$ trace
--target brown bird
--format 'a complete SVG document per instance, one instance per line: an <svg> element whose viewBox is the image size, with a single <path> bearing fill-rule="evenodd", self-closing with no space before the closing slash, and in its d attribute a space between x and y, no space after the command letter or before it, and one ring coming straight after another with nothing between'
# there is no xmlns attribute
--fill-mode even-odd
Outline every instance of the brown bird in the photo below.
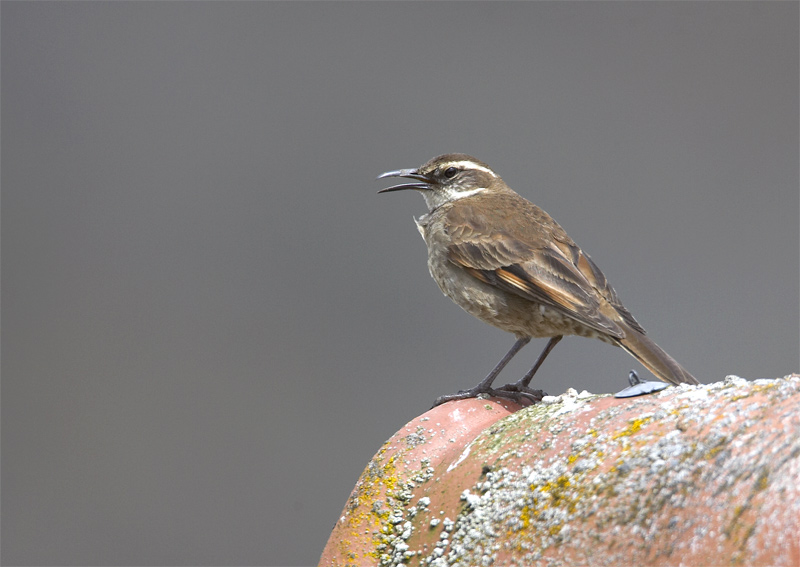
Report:
<svg viewBox="0 0 800 567"><path fill-rule="evenodd" d="M675 384L699 384L696 379L646 335L645 331L623 305L601 271L547 213L515 192L486 163L465 154L446 154L434 158L418 168L386 172L379 176L409 178L416 181L382 189L379 193L410 189L420 191L430 211L415 222L428 248L428 269L443 293L470 314L517 337L515 344L488 375L476 387L438 398L434 405L484 394L515 399L525 396L535 401L541 399L542 391L529 389L531 379L553 347L566 335L592 337L623 348L661 380ZM530 372L517 382L492 390L492 382L513 356L533 338L551 337Z"/></svg>

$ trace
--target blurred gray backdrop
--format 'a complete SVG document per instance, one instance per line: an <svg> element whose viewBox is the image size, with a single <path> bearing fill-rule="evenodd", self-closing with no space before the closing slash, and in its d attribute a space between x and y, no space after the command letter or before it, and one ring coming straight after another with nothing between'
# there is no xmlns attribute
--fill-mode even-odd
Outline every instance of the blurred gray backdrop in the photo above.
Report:
<svg viewBox="0 0 800 567"><path fill-rule="evenodd" d="M426 271L425 248L411 220L426 210L416 194L376 195L380 171L419 165L440 152L468 152L491 164L511 186L552 214L601 267L625 303L656 340L702 381L781 376L798 369L798 2L630 3L6 3L2 4L2 563L8 565L311 565L316 561L359 473L382 442L439 396L477 383L513 343L513 337L473 319L444 298ZM558 346L536 377L536 384L555 395L570 387L598 392L618 391L636 362L619 348L571 337ZM520 354L500 378L514 381L531 365L545 341L539 340Z"/></svg>

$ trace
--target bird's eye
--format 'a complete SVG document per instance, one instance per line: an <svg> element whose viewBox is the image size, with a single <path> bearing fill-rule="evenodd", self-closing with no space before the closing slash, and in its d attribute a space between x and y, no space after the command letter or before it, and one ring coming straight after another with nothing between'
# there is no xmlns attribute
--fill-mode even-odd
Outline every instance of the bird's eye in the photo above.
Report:
<svg viewBox="0 0 800 567"><path fill-rule="evenodd" d="M450 178L454 177L458 171L459 170L455 167L448 167L444 172L445 177Z"/></svg>

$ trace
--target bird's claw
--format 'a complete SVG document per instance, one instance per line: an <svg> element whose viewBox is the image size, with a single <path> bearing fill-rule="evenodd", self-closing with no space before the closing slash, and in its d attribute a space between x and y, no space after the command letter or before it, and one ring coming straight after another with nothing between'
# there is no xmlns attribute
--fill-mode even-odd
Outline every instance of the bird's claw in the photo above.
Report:
<svg viewBox="0 0 800 567"><path fill-rule="evenodd" d="M544 395L547 395L541 390L534 390L517 382L513 383L507 384L495 390L495 392L504 392L518 397L514 400L518 402L520 398L525 398L534 403L541 401Z"/></svg>
<svg viewBox="0 0 800 567"><path fill-rule="evenodd" d="M450 401L484 397L496 397L510 400L519 403L523 398L535 403L541 401L544 394L541 390L534 390L523 386L521 387L516 384L508 384L500 388L494 389L485 389L473 388L466 390L461 390L454 394L443 395L437 398L432 407L436 407L442 404Z"/></svg>

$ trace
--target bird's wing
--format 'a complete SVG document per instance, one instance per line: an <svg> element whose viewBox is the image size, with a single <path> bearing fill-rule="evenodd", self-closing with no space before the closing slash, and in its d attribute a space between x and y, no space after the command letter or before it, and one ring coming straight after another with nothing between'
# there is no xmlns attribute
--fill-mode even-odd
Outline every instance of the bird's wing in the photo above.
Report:
<svg viewBox="0 0 800 567"><path fill-rule="evenodd" d="M451 210L449 214L456 215L461 218L452 218L449 225L457 228L451 232L448 253L450 261L481 281L558 311L593 329L616 338L625 337L624 331L613 319L602 312L600 303L604 300L611 304L623 319L640 329L638 324L621 304L600 270L546 213L537 208L533 213L541 218L528 220L543 221L544 233L537 237L521 236L521 230L514 230L514 223L503 223L503 229L488 230L479 215Z"/></svg>

